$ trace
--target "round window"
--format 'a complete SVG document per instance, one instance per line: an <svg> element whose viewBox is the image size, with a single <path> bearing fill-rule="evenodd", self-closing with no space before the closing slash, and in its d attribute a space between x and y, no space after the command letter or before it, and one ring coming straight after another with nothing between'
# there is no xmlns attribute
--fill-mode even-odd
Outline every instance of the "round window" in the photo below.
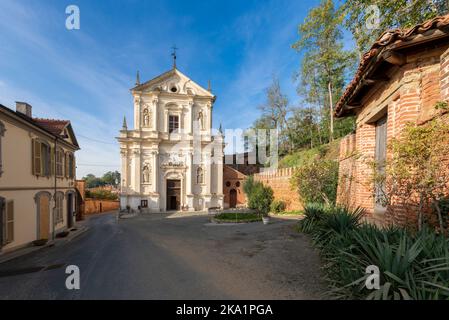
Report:
<svg viewBox="0 0 449 320"><path fill-rule="evenodd" d="M231 185L231 184L228 180L226 183L227 188L228 187L232 186Z"/></svg>
<svg viewBox="0 0 449 320"><path fill-rule="evenodd" d="M172 91L170 92L176 93L177 92L177 88L174 86L173 87L172 86L170 90Z"/></svg>
<svg viewBox="0 0 449 320"><path fill-rule="evenodd" d="M240 183L238 180L235 185L236 185L237 188L240 187Z"/></svg>

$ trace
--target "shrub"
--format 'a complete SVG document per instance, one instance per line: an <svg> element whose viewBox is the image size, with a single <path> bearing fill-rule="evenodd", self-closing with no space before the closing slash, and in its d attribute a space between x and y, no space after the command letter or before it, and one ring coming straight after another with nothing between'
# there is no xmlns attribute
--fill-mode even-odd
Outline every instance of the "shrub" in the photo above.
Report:
<svg viewBox="0 0 449 320"><path fill-rule="evenodd" d="M270 187L266 187L261 183L256 183L249 198L249 207L256 210L263 215L267 215L270 210L270 207L273 200L273 192Z"/></svg>
<svg viewBox="0 0 449 320"><path fill-rule="evenodd" d="M284 211L285 211L286 205L284 201L280 200L274 200L271 204L270 208L271 212L279 214L280 213Z"/></svg>
<svg viewBox="0 0 449 320"><path fill-rule="evenodd" d="M248 206L250 209L254 209L258 211L258 213L263 215L267 215L270 210L270 207L273 200L273 190L269 187L264 186L263 183L254 180L253 176L249 176L245 181L243 187L244 192L247 196L248 202Z"/></svg>
<svg viewBox="0 0 449 320"><path fill-rule="evenodd" d="M301 200L305 203L312 202L317 203L334 204L336 200L338 179L338 161L330 160L320 159L322 160L316 160L309 164L306 164L298 168L292 178L292 185L297 188Z"/></svg>
<svg viewBox="0 0 449 320"><path fill-rule="evenodd" d="M253 190L256 183L254 180L254 178L251 174L251 176L248 176L246 180L244 181L243 186L243 190L247 197L249 198L252 193L252 189Z"/></svg>
<svg viewBox="0 0 449 320"><path fill-rule="evenodd" d="M334 298L389 299L449 299L449 289L447 279L449 279L449 239L435 233L431 228L423 227L421 231L413 233L406 229L397 227L379 228L373 225L361 224L362 211L358 209L352 211L344 208L324 207L316 205L307 205L304 211L305 219L300 222L300 230L309 233L317 246L321 249L321 255L324 262L324 267L331 289L331 293ZM374 265L378 267L380 272L380 289L374 290L366 289L365 282L368 276L365 272L366 266Z"/></svg>

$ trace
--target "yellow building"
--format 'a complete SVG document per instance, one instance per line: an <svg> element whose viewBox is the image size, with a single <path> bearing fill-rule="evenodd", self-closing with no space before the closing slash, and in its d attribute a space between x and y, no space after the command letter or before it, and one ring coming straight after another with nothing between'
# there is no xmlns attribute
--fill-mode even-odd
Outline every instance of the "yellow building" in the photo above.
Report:
<svg viewBox="0 0 449 320"><path fill-rule="evenodd" d="M32 117L32 108L28 103L16 102L16 112L0 104L0 252L4 252L29 245L32 241L42 239L53 239L58 232L72 227L74 222L75 202L75 178L76 174L75 153L79 147L69 120L40 119Z"/></svg>

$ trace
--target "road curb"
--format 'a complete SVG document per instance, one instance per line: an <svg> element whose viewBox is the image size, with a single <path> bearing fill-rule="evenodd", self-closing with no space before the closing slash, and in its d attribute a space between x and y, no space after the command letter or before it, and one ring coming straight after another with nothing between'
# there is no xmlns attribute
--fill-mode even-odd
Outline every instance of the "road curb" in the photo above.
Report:
<svg viewBox="0 0 449 320"><path fill-rule="evenodd" d="M77 238L86 232L90 229L88 226L80 226L77 231L71 233L73 234L65 238L50 240L43 246L35 246L31 245L18 249L14 251L5 253L0 255L0 264L10 261L47 248L55 246L63 245Z"/></svg>

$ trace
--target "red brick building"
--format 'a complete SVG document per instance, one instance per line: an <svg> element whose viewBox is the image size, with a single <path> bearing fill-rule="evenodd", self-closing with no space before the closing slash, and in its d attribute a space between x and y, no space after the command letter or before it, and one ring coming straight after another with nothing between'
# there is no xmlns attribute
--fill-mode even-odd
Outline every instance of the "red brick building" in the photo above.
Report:
<svg viewBox="0 0 449 320"><path fill-rule="evenodd" d="M234 208L238 206L246 203L246 199L245 195L243 191L243 185L245 180L247 176L228 165L223 165L223 184L224 204L224 208Z"/></svg>
<svg viewBox="0 0 449 320"><path fill-rule="evenodd" d="M335 107L335 116L340 117L356 115L356 133L346 136L340 143L340 165L338 195L337 201L342 204L365 207L369 213L369 218L375 221L400 223L404 222L405 217L390 209L377 204L372 186L372 169L365 160L371 158L378 160L388 159L387 146L392 137L398 137L407 121L420 125L436 117L448 117L434 107L439 101L449 101L449 15L436 18L406 30L394 30L385 32L363 57L354 78Z"/></svg>

